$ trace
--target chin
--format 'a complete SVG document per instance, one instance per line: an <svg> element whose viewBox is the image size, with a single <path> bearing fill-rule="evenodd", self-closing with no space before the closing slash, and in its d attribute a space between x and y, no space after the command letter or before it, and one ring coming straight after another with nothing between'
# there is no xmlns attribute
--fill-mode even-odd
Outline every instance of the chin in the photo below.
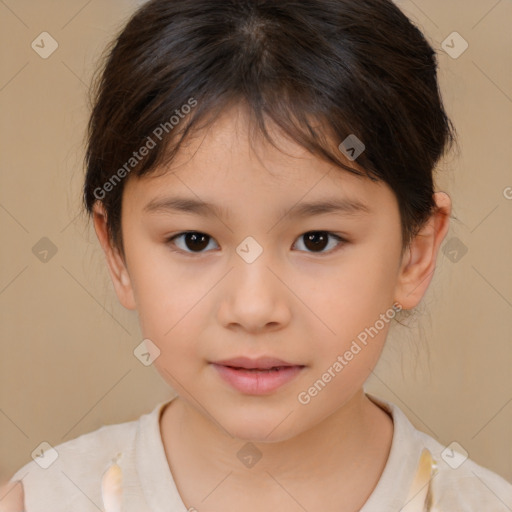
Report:
<svg viewBox="0 0 512 512"><path fill-rule="evenodd" d="M229 417L222 423L229 432L236 438L244 442L263 443L276 443L286 441L292 438L300 433L297 423L291 420L291 415L285 420L288 413L270 415L262 413L254 414L247 414L243 416L235 416L229 413Z"/></svg>

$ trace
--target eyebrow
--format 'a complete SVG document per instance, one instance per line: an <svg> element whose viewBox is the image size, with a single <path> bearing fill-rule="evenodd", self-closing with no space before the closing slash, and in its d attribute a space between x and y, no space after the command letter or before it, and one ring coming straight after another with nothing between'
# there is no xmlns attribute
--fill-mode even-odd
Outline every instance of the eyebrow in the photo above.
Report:
<svg viewBox="0 0 512 512"><path fill-rule="evenodd" d="M372 210L364 203L356 199L334 197L317 201L309 202L302 202L281 211L281 217L287 216L292 217L304 217L332 213L351 215L371 214ZM229 218L229 211L224 207L192 198L180 197L166 197L164 198L156 198L147 203L143 209L143 213L170 213L174 212L200 215L202 216L215 215L219 217Z"/></svg>

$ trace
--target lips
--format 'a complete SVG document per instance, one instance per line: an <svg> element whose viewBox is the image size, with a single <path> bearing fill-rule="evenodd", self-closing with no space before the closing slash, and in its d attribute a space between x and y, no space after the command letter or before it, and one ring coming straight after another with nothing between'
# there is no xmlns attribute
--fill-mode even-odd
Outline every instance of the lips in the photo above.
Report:
<svg viewBox="0 0 512 512"><path fill-rule="evenodd" d="M239 369L256 370L268 370L296 366L304 366L288 362L272 357L263 356L255 359L244 357L239 357L231 359L213 362L215 364Z"/></svg>
<svg viewBox="0 0 512 512"><path fill-rule="evenodd" d="M305 365L298 365L279 359L267 356L254 359L244 357L239 357L215 362L211 363L221 378L233 388L242 393L252 395L263 395L271 393L291 381L300 374Z"/></svg>

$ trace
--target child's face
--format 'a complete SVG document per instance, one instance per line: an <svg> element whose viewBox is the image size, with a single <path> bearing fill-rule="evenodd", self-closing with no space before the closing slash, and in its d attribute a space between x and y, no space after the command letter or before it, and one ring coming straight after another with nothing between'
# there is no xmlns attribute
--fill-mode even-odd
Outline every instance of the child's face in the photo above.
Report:
<svg viewBox="0 0 512 512"><path fill-rule="evenodd" d="M269 441L287 439L314 426L348 402L361 387L378 361L393 314L392 305L399 297L397 281L401 268L401 237L398 204L389 186L347 173L307 153L304 149L273 134L288 156L260 140L252 139L252 151L241 111L230 111L181 152L166 175L128 180L123 198L122 221L127 272L116 289L124 306L138 310L143 336L157 345L162 354L153 362L163 377L180 395L184 402L239 438ZM293 378L276 389L259 394L238 390L221 377L213 362L242 356L253 358L268 355L302 367ZM144 211L149 203L173 197L213 203L221 213L202 215L170 210ZM308 202L356 200L365 204L370 212L293 215ZM183 231L201 232L211 238L193 240L182 235L172 243L165 241ZM342 244L333 236L309 239L304 234L313 231L331 232L348 240ZM320 379L320 391L309 390ZM251 262L243 258L255 256L261 247L262 252Z"/></svg>

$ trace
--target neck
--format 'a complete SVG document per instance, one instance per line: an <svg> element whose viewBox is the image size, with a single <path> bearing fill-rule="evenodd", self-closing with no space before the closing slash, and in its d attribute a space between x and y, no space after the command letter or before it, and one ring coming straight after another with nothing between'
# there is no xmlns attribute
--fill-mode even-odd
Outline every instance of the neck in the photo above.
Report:
<svg viewBox="0 0 512 512"><path fill-rule="evenodd" d="M173 476L179 473L181 462L186 460L205 476L210 475L208 480L215 481L215 474L219 481L229 473L231 481L250 489L269 479L269 474L284 485L288 483L296 486L301 482L324 482L332 481L334 485L344 482L348 488L357 484L362 477L358 470L364 471L369 487L373 489L381 475L390 450L393 428L392 421L388 414L370 400L361 389L336 411L312 428L284 441L269 443L253 442L249 449L247 441L232 437L179 397L173 400L163 413L161 420L162 437ZM248 451L247 465L242 463L237 454L244 445ZM248 471L250 456L262 456Z"/></svg>

